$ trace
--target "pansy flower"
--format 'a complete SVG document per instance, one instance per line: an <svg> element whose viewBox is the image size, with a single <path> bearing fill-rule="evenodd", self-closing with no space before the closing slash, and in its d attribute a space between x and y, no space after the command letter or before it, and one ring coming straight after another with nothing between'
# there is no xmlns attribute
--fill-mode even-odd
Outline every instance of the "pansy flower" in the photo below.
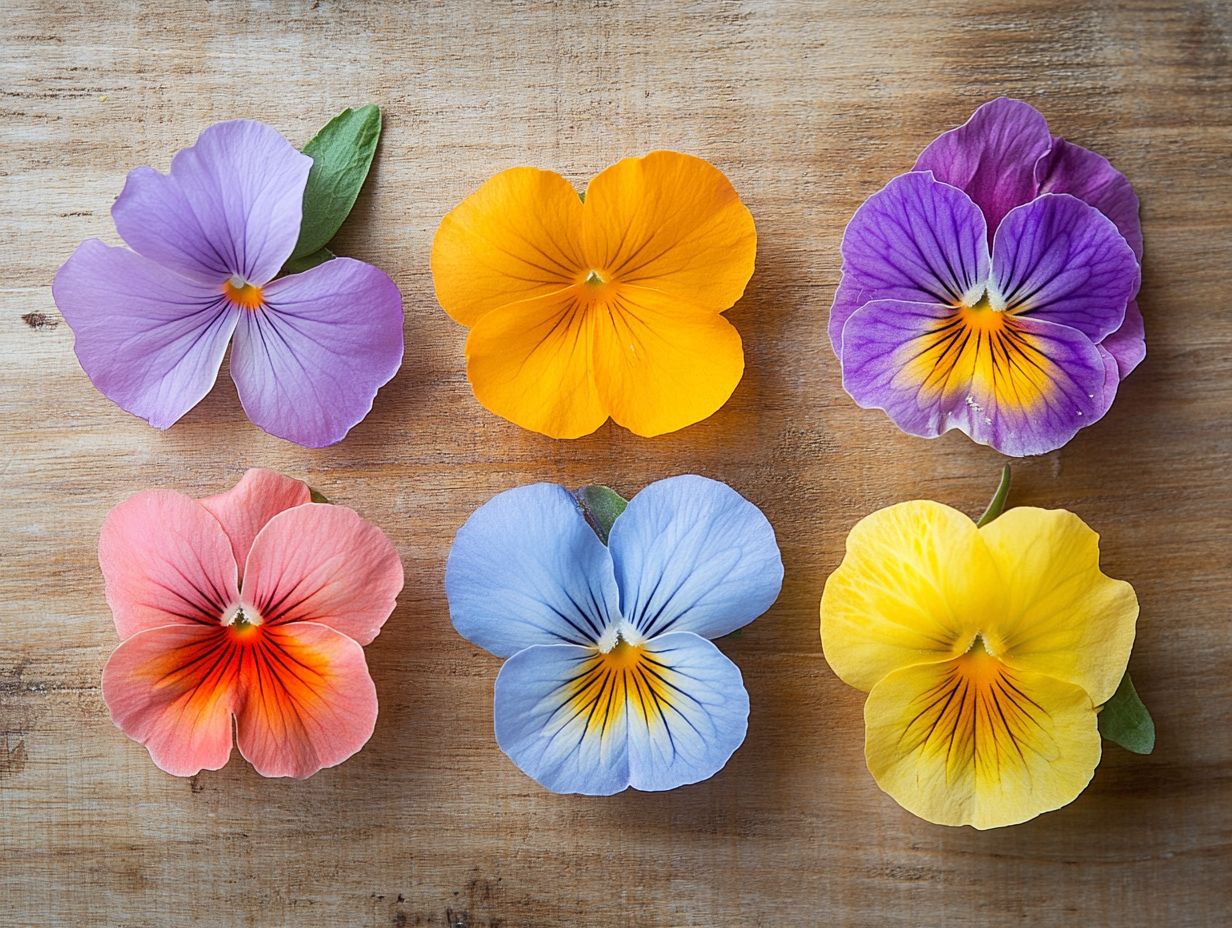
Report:
<svg viewBox="0 0 1232 928"><path fill-rule="evenodd" d="M879 786L906 809L930 822L986 829L1018 823L1071 802L1086 787L1102 754L1096 711L1119 690L1134 639L1139 606L1132 586L1100 572L1098 535L1070 511L1015 508L980 526L959 512L933 501L914 501L895 505L866 517L849 533L844 561L828 579L821 603L821 636L826 659L840 679L869 694L865 706L867 764Z"/></svg>
<svg viewBox="0 0 1232 928"><path fill-rule="evenodd" d="M103 669L103 697L118 728L146 747L157 766L180 777L223 766L231 754L233 734L241 754L263 775L303 778L348 759L370 739L377 715L377 698L361 646L373 640L392 610L404 579L398 552L380 530L343 506L312 503L307 485L268 470L253 469L229 492L197 501L169 489L140 492L111 510L103 525L98 554L117 631L122 641Z"/></svg>
<svg viewBox="0 0 1232 928"><path fill-rule="evenodd" d="M339 256L299 274L276 277L295 248L300 231L305 188L313 161L266 124L242 120L217 124L202 132L195 145L174 155L168 176L146 166L133 170L111 211L117 231L130 248L109 246L96 239L84 241L54 277L53 298L74 333L77 358L96 387L120 407L165 430L210 392L232 337L230 370L247 416L266 432L313 448L336 443L369 412L377 390L392 378L401 363L403 348L401 294L390 278L377 267Z"/></svg>
<svg viewBox="0 0 1232 928"><path fill-rule="evenodd" d="M528 167L509 169L491 178L442 220L431 255L437 298L450 317L470 329L466 344L468 378L478 400L488 409L525 428L558 438L588 435L610 418L643 437L671 432L707 418L725 403L742 377L744 362L740 333L721 315L741 297L755 265L756 235L752 217L725 176L707 161L675 152L661 151L617 162L590 181L583 198L561 175Z"/></svg>
<svg viewBox="0 0 1232 928"><path fill-rule="evenodd" d="M611 526L606 546L587 520L575 496L560 486L538 483L503 492L479 508L458 532L447 563L446 586L453 625L466 639L506 660L495 683L495 734L501 749L528 775L553 792L609 795L626 789L665 790L706 779L721 769L745 737L749 704L739 669L710 641L745 625L769 608L779 593L783 570L773 530L759 510L726 485L699 476L681 476L653 483L635 496Z"/></svg>
<svg viewBox="0 0 1232 928"><path fill-rule="evenodd" d="M1136 303L1142 245L1137 199L1127 179L1098 154L1051 135L1042 114L1022 101L999 99L980 107L966 124L939 137L922 152L912 172L897 177L860 207L844 233L842 277L829 318L829 337L841 360L844 387L862 407L883 409L900 428L915 436L934 437L954 427L1010 456L1044 453L1064 445L1079 429L1100 419L1110 407L1120 382L1145 356L1142 319Z"/></svg>

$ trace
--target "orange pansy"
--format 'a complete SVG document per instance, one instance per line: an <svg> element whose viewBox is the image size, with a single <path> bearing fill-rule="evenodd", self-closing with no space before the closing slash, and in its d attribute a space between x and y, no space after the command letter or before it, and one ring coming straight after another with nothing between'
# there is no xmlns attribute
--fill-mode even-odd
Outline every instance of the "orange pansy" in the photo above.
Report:
<svg viewBox="0 0 1232 928"><path fill-rule="evenodd" d="M709 162L679 153L662 151L620 161L595 177L582 198L561 175L532 168L516 168L497 174L443 218L433 246L432 267L438 300L451 317L472 329L467 340L468 377L477 398L488 409L524 427L556 438L573 438L593 432L609 417L639 435L651 436L673 431L707 418L728 400L744 372L740 334L720 315L740 298L755 266L756 236L753 219L727 178Z"/></svg>

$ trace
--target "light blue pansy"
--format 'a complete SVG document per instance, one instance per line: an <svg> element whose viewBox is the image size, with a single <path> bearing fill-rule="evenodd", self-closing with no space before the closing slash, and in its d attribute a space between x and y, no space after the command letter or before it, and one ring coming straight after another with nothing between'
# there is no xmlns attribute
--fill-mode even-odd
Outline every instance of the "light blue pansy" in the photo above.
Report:
<svg viewBox="0 0 1232 928"><path fill-rule="evenodd" d="M498 656L508 657L495 684L495 731L500 748L528 775L554 792L608 795L627 789L666 790L708 778L722 768L746 735L749 703L739 669L708 639L728 634L766 612L780 592L783 569L772 526L755 506L724 484L698 476L679 476L654 483L635 496L612 526L606 547L586 520L576 497L560 485L534 484L503 492L479 508L459 531L449 557L445 581L453 624L464 637Z"/></svg>

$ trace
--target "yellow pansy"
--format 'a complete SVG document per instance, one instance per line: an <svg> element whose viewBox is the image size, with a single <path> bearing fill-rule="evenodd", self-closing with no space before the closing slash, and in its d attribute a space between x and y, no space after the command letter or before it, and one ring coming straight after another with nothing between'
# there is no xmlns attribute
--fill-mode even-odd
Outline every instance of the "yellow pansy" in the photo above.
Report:
<svg viewBox="0 0 1232 928"><path fill-rule="evenodd" d="M1112 697L1125 671L1134 638L1138 604L1133 588L1100 572L1098 535L1070 511L1015 507L981 527L958 511L929 500L895 505L867 516L849 533L844 561L827 581L821 603L821 634L825 657L839 678L869 694L865 707L867 764L878 784L904 808L933 823L991 828L1022 822L1073 801L1087 785L1102 754L1096 709Z"/></svg>
<svg viewBox="0 0 1232 928"><path fill-rule="evenodd" d="M501 171L443 218L435 239L431 259L437 298L450 317L471 329L466 344L469 379L477 399L490 410L522 426L553 437L570 438L590 434L609 418L645 437L673 431L708 417L727 401L741 378L744 362L740 334L720 315L740 298L755 266L756 235L753 220L724 174L703 159L662 151L618 162L592 179L583 198L561 175L528 167Z"/></svg>

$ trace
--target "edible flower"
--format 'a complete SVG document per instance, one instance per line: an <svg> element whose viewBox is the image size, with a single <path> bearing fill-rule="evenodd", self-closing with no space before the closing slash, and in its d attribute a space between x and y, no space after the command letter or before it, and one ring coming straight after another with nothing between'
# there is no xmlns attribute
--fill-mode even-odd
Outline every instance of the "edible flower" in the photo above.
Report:
<svg viewBox="0 0 1232 928"><path fill-rule="evenodd" d="M742 377L744 362L740 333L720 315L740 298L755 266L756 236L753 220L726 176L706 161L675 152L662 151L618 162L593 178L582 197L561 175L528 167L505 170L490 179L441 220L431 258L437 298L450 317L470 329L466 344L468 379L481 405L522 427L560 439L591 434L610 417L642 437L672 432L707 418L725 403Z"/></svg>
<svg viewBox="0 0 1232 928"><path fill-rule="evenodd" d="M246 414L257 426L276 436L315 448L339 442L369 411L376 393L399 369L403 351L401 294L390 278L379 268L342 256L301 272L276 278L297 245L312 158L299 152L273 128L252 120L218 123L202 132L195 145L174 155L168 176L146 166L133 170L111 211L117 231L129 248L109 246L94 238L82 243L55 276L52 295L74 334L77 358L95 386L117 405L162 430L172 426L211 390L233 335L230 370Z"/></svg>
<svg viewBox="0 0 1232 928"><path fill-rule="evenodd" d="M680 476L650 484L602 526L593 528L577 497L558 485L534 484L503 492L481 506L459 530L448 559L445 582L453 626L469 641L506 660L495 682L495 734L500 747L522 771L553 792L607 795L627 789L666 790L708 778L721 769L745 737L749 704L739 669L710 641L744 626L768 609L780 592L783 570L773 530L760 511L728 486L699 476Z"/></svg>
<svg viewBox="0 0 1232 928"><path fill-rule="evenodd" d="M979 525L950 507L932 501L910 501L875 512L852 528L841 565L828 579L821 602L821 636L826 659L839 678L865 692L866 760L878 785L908 811L933 823L984 829L1016 824L1070 803L1086 787L1102 754L1097 712L1119 689L1134 640L1138 603L1132 586L1100 572L1098 535L1070 511L1021 507Z"/></svg>
<svg viewBox="0 0 1232 928"><path fill-rule="evenodd" d="M901 429L916 436L934 437L954 428L1013 457L1053 451L1107 412L1121 382L1145 356L1142 316L1136 304L1142 247L1137 198L1127 180L1100 155L1052 135L1043 116L1027 103L1002 98L981 106L966 124L939 137L919 156L913 171L895 178L859 208L843 235L842 276L831 311L828 334L841 362L845 390L863 407L883 409Z"/></svg>
<svg viewBox="0 0 1232 928"><path fill-rule="evenodd" d="M114 723L130 738L146 746L157 767L180 777L222 767L230 756L234 731L240 753L264 776L303 778L348 759L370 739L379 707L362 646L372 641L391 612L404 581L398 553L383 533L346 507L311 502L307 485L269 470L252 469L230 491L198 501L169 489L140 492L114 508L104 521L98 550L108 599L122 641L104 667L102 689Z"/></svg>

